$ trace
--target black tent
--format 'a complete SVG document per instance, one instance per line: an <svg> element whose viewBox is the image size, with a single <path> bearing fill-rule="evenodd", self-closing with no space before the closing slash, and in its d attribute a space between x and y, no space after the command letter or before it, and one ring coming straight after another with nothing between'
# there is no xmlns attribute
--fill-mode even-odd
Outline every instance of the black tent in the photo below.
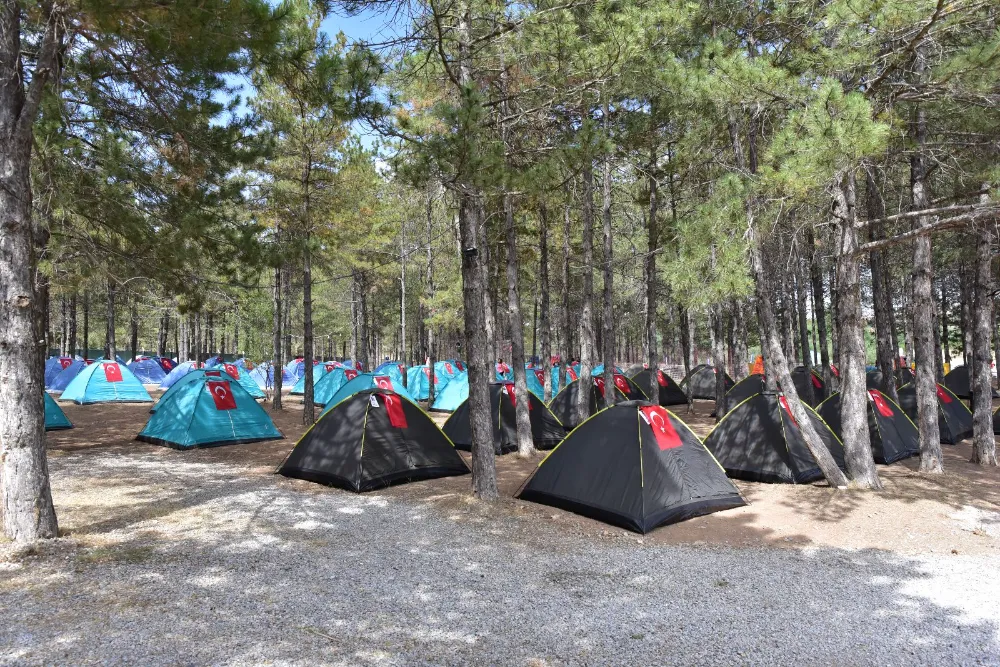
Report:
<svg viewBox="0 0 1000 667"><path fill-rule="evenodd" d="M993 419L993 429L995 434L1000 435L1000 407L998 410L994 412Z"/></svg>
<svg viewBox="0 0 1000 667"><path fill-rule="evenodd" d="M746 377L734 385L725 395L725 404L723 414L730 411L740 403L752 397L765 391L765 387L764 376L760 374L751 374Z"/></svg>
<svg viewBox="0 0 1000 667"><path fill-rule="evenodd" d="M577 406L579 387L579 380L574 380L565 387L550 401L549 406L553 413L567 429L575 428L579 423L577 412ZM616 402L632 400L643 400L647 397L634 382L622 375L615 375L615 390ZM604 407L604 387L603 376L597 376L593 378L590 392L589 411L591 416Z"/></svg>
<svg viewBox="0 0 1000 667"><path fill-rule="evenodd" d="M635 364L637 365L632 365L627 368L624 373L628 378L634 378L638 374L647 369L644 365Z"/></svg>
<svg viewBox="0 0 1000 667"><path fill-rule="evenodd" d="M705 440L705 446L715 455L730 477L754 481L774 483L809 483L823 478L818 465L806 446L797 423L791 415L783 394L764 392L744 401L732 409L716 426ZM840 467L845 470L843 447L838 438L811 408L804 406L818 433Z"/></svg>
<svg viewBox="0 0 1000 667"><path fill-rule="evenodd" d="M685 424L662 407L643 401L628 401L603 411L579 427L545 458L518 493L518 498L560 508L645 534L661 525L744 505L744 501L712 456Z"/></svg>
<svg viewBox="0 0 1000 667"><path fill-rule="evenodd" d="M661 370L657 369L656 374L658 385L659 405L664 406L680 405L688 403L686 395L673 378ZM650 392L651 372L647 369L643 369L631 379L648 398Z"/></svg>
<svg viewBox="0 0 1000 667"><path fill-rule="evenodd" d="M906 367L903 367L896 370L894 374L896 378L897 386L900 387L906 384L913 382L915 378L910 368Z"/></svg>
<svg viewBox="0 0 1000 667"><path fill-rule="evenodd" d="M937 401L939 409L938 421L939 425L940 441L947 444L956 444L963 439L971 435L973 431L973 420L971 410L943 385L937 384ZM917 420L917 405L915 383L910 383L900 388L897 393L900 405L915 424Z"/></svg>
<svg viewBox="0 0 1000 667"><path fill-rule="evenodd" d="M522 400L522 396L515 394L513 382L490 384L491 417L495 454L504 454L518 450L516 423L516 400ZM564 427L545 404L533 393L528 390L527 395L533 442L538 449L553 449L564 437L566 432ZM443 431L459 450L471 451L472 439L468 399L461 403L444 424Z"/></svg>
<svg viewBox="0 0 1000 667"><path fill-rule="evenodd" d="M950 371L944 378L944 385L954 394L962 399L971 399L973 394L971 386L972 385L970 369L968 366L959 366ZM991 389L993 399L998 397L997 392Z"/></svg>
<svg viewBox="0 0 1000 667"><path fill-rule="evenodd" d="M867 401L867 418L873 456L876 463L890 464L905 458L919 455L919 431L900 406L876 389L869 389ZM818 413L838 437L842 439L841 404L841 392L836 392L819 406Z"/></svg>
<svg viewBox="0 0 1000 667"><path fill-rule="evenodd" d="M806 401L808 396L807 390L809 382L811 382L814 397L814 401L809 403L812 407L816 406L826 398L826 387L820 375L813 370L807 371L806 366L799 366L791 371L792 381L801 400Z"/></svg>
<svg viewBox="0 0 1000 667"><path fill-rule="evenodd" d="M866 389L873 389L885 392L886 388L884 385L884 375L880 369L866 371Z"/></svg>
<svg viewBox="0 0 1000 667"><path fill-rule="evenodd" d="M716 380L715 367L707 364L701 364L692 369L689 373L679 384L682 390L687 392L689 383L691 386L691 390L692 398L711 400L715 400ZM726 391L730 390L735 384L731 377L727 373L725 376L725 385Z"/></svg>
<svg viewBox="0 0 1000 667"><path fill-rule="evenodd" d="M371 389L356 393L323 414L317 423L305 433L278 469L279 474L361 492L402 482L465 474L469 472L468 467L445 435L419 407L389 390Z"/></svg>

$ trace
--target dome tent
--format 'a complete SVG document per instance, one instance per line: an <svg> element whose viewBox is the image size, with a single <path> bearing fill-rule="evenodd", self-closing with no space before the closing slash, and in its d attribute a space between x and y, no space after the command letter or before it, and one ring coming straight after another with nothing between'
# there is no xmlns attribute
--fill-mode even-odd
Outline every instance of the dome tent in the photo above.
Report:
<svg viewBox="0 0 1000 667"><path fill-rule="evenodd" d="M682 405L687 403L687 397L675 380L662 370L657 369L656 376L658 385L659 405L664 406ZM648 397L651 378L651 373L649 369L642 369L630 378Z"/></svg>
<svg viewBox="0 0 1000 667"><path fill-rule="evenodd" d="M766 390L764 378L763 374L751 374L735 384L726 394L724 398L723 415L739 404L755 395L762 393Z"/></svg>
<svg viewBox="0 0 1000 667"><path fill-rule="evenodd" d="M491 422L495 454L504 454L518 450L516 418L516 402L523 399L515 394L514 383L491 383L490 392ZM539 398L531 392L527 392L532 439L537 449L552 449L565 437L565 428ZM457 408L441 428L458 449L471 451L472 436L468 400L466 399Z"/></svg>
<svg viewBox="0 0 1000 667"><path fill-rule="evenodd" d="M176 365L165 377L160 384L160 388L165 390L171 387L181 378L188 374L190 371L202 368L202 365L194 361L188 361Z"/></svg>
<svg viewBox="0 0 1000 667"><path fill-rule="evenodd" d="M140 357L127 364L127 366L142 384L153 384L158 385L167 377L159 363L155 359L148 357Z"/></svg>
<svg viewBox="0 0 1000 667"><path fill-rule="evenodd" d="M637 375L645 370L648 370L648 366L644 364L634 364L625 369L625 375L631 379L634 379L636 375Z"/></svg>
<svg viewBox="0 0 1000 667"><path fill-rule="evenodd" d="M875 463L890 464L908 457L919 455L919 431L900 406L876 389L869 389L867 393L867 416L872 452ZM819 405L817 412L835 434L842 440L841 403L841 392L836 392Z"/></svg>
<svg viewBox="0 0 1000 667"><path fill-rule="evenodd" d="M468 398L469 390L468 375L464 373L450 381L444 389L435 396L435 402L428 408L433 411L453 412Z"/></svg>
<svg viewBox="0 0 1000 667"><path fill-rule="evenodd" d="M64 391L81 371L88 367L87 362L81 359L72 360L70 364L57 374L47 388L50 391L58 393Z"/></svg>
<svg viewBox="0 0 1000 667"><path fill-rule="evenodd" d="M764 391L742 402L725 415L704 440L705 446L711 451L730 477L752 481L772 483L808 483L823 479L820 469L806 445L798 424L793 417L784 395ZM846 469L843 447L838 438L815 412L809 406L802 404L815 428L840 469Z"/></svg>
<svg viewBox="0 0 1000 667"><path fill-rule="evenodd" d="M367 373L362 373L345 383L329 400L326 404L325 413L350 396L361 391L372 389L381 389L393 392L416 405L417 401L405 388L398 386L387 376L383 376Z"/></svg>
<svg viewBox="0 0 1000 667"><path fill-rule="evenodd" d="M274 388L274 364L259 364L249 372L250 378L257 384L260 389L266 390ZM282 373L282 388L292 386L297 381L297 377L289 370L283 368Z"/></svg>
<svg viewBox="0 0 1000 667"><path fill-rule="evenodd" d="M943 385L937 384L936 394L938 406L938 421L940 442L948 444L956 444L973 433L973 416L968 407ZM899 404L913 422L917 421L918 413L915 383L910 383L900 388L897 393L899 400Z"/></svg>
<svg viewBox="0 0 1000 667"><path fill-rule="evenodd" d="M394 385L401 386L404 382L404 377L407 371L405 364L397 362L390 361L384 362L377 367L374 372L377 375L388 375L393 381Z"/></svg>
<svg viewBox="0 0 1000 667"><path fill-rule="evenodd" d="M250 376L250 372L244 367L240 367L235 363L227 363L223 364L224 370L234 379L255 399L262 399L267 397L265 393Z"/></svg>
<svg viewBox="0 0 1000 667"><path fill-rule="evenodd" d="M315 393L315 388L319 381L329 372L335 369L336 366L332 363L322 362L313 366L313 373L314 395ZM303 395L305 390L305 373L295 383L290 393L292 395Z"/></svg>
<svg viewBox="0 0 1000 667"><path fill-rule="evenodd" d="M323 375L319 382L314 385L314 403L318 405L329 405L334 395L348 382L358 376L360 372L352 368L340 367L332 370ZM393 386L399 386L394 381Z"/></svg>
<svg viewBox="0 0 1000 667"><path fill-rule="evenodd" d="M413 366L407 370L407 381L406 386L408 394L417 400L421 400L425 401L429 399L430 377L431 373L427 364L420 366ZM449 376L439 370L438 361L435 365L434 377L435 381L435 395L439 392L444 390L450 380Z"/></svg>
<svg viewBox="0 0 1000 667"><path fill-rule="evenodd" d="M43 391L44 409L44 419L45 431L61 430L73 428L73 426L63 411L53 398L47 393Z"/></svg>
<svg viewBox="0 0 1000 667"><path fill-rule="evenodd" d="M265 411L239 383L233 380L223 370L217 369L200 370L190 374L168 391L157 405L150 418L136 439L143 442L165 445L179 449L227 445L279 439L283 437Z"/></svg>
<svg viewBox="0 0 1000 667"><path fill-rule="evenodd" d="M557 507L645 534L659 526L718 511L742 506L746 504L713 456L683 422L664 408L645 401L630 401L618 404L594 415L569 434L539 465L517 494L520 499Z"/></svg>
<svg viewBox="0 0 1000 667"><path fill-rule="evenodd" d="M379 389L367 389L353 394L322 414L319 419L301 438L277 470L279 474L355 491L362 492L404 482L467 474L469 469L448 438L420 408L391 391Z"/></svg>
<svg viewBox="0 0 1000 667"><path fill-rule="evenodd" d="M944 378L944 386L952 393L956 396L962 399L971 399L973 394L971 373L969 366L963 365L952 369ZM991 389L991 398L998 398L997 392Z"/></svg>
<svg viewBox="0 0 1000 667"><path fill-rule="evenodd" d="M684 392L688 392L688 385L690 385L692 398L710 400L715 400L716 380L715 367L707 364L701 364L692 369L679 385ZM725 378L725 387L726 391L730 390L734 385L732 378L726 373Z"/></svg>
<svg viewBox="0 0 1000 667"><path fill-rule="evenodd" d="M80 405L111 402L152 402L150 395L139 381L124 364L110 361L98 361L83 369L72 381L60 397L60 400L73 401Z"/></svg>
<svg viewBox="0 0 1000 667"><path fill-rule="evenodd" d="M62 371L73 363L75 357L65 357L53 356L46 359L44 370L44 385L46 389L50 388L54 380Z"/></svg>
<svg viewBox="0 0 1000 667"><path fill-rule="evenodd" d="M549 407L560 422L567 428L572 428L579 424L577 412L578 396L580 381L575 380L562 389L549 403ZM631 400L645 400L645 396L636 384L622 375L614 375L616 402ZM603 407L605 389L603 376L596 376L592 378L589 403L591 416Z"/></svg>
<svg viewBox="0 0 1000 667"><path fill-rule="evenodd" d="M807 372L806 366L798 366L791 371L792 380L800 399L806 402L808 384L811 384L814 399L810 406L815 409L826 397L826 387L820 375L814 370L811 369Z"/></svg>

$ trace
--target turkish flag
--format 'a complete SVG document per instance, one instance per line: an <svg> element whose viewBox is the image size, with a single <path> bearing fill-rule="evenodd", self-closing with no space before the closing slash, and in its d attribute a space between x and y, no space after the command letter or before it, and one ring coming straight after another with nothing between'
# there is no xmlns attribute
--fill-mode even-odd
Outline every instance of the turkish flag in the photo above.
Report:
<svg viewBox="0 0 1000 667"><path fill-rule="evenodd" d="M376 386L383 389L393 390L394 388L390 376L375 376L374 381Z"/></svg>
<svg viewBox="0 0 1000 667"><path fill-rule="evenodd" d="M464 367L461 361L456 361L456 365L459 370L460 371L464 371Z"/></svg>
<svg viewBox="0 0 1000 667"><path fill-rule="evenodd" d="M594 383L598 390L601 397L603 398L605 394L605 384L603 376L598 376L594 378Z"/></svg>
<svg viewBox="0 0 1000 667"><path fill-rule="evenodd" d="M936 385L936 390L938 398L944 403L947 404L952 402L952 398L950 394L940 385Z"/></svg>
<svg viewBox="0 0 1000 667"><path fill-rule="evenodd" d="M445 368L447 373L449 374L453 374L454 372L452 365L448 362L445 362Z"/></svg>
<svg viewBox="0 0 1000 667"><path fill-rule="evenodd" d="M810 374L812 382L815 388L820 389L822 389L822 384L818 377L814 374Z"/></svg>
<svg viewBox="0 0 1000 667"><path fill-rule="evenodd" d="M238 367L233 364L225 364L224 367L227 373L235 379L239 379L240 375Z"/></svg>
<svg viewBox="0 0 1000 667"><path fill-rule="evenodd" d="M663 407L657 406L647 406L639 409L644 419L651 428L654 434L658 447L662 450L666 450L681 447L682 442L678 434L672 424L668 413Z"/></svg>
<svg viewBox="0 0 1000 667"><path fill-rule="evenodd" d="M237 408L236 402L231 389L229 381L223 380L218 381L209 381L206 384L213 398L217 410L231 410Z"/></svg>
<svg viewBox="0 0 1000 667"><path fill-rule="evenodd" d="M168 359L162 359L162 364L165 368L169 369L173 369L173 364L172 360Z"/></svg>
<svg viewBox="0 0 1000 667"><path fill-rule="evenodd" d="M348 380L352 380L358 376L358 371L353 369L345 369L345 376Z"/></svg>
<svg viewBox="0 0 1000 667"><path fill-rule="evenodd" d="M63 357L58 360L62 369L63 369L67 368L72 362L72 358Z"/></svg>
<svg viewBox="0 0 1000 667"><path fill-rule="evenodd" d="M515 386L512 384L504 384L502 387L502 392L508 395L510 399L512 405L516 407L516 397Z"/></svg>
<svg viewBox="0 0 1000 667"><path fill-rule="evenodd" d="M839 378L840 376L839 371L836 366L835 367L832 363L830 366L832 372L834 376Z"/></svg>
<svg viewBox="0 0 1000 667"><path fill-rule="evenodd" d="M398 396L394 394L382 394L385 405L391 426L398 428L406 428L408 426L402 403L402 399Z"/></svg>
<svg viewBox="0 0 1000 667"><path fill-rule="evenodd" d="M104 371L107 382L119 382L123 381L122 371L117 363L108 363L103 365L104 367Z"/></svg>
<svg viewBox="0 0 1000 667"><path fill-rule="evenodd" d="M892 417L894 413L882 394L876 390L869 390L868 393L875 405L879 413L883 416L888 417Z"/></svg>
<svg viewBox="0 0 1000 667"><path fill-rule="evenodd" d="M568 368L567 370L567 374L572 382L578 379L578 377L576 373L572 368Z"/></svg>
<svg viewBox="0 0 1000 667"><path fill-rule="evenodd" d="M221 372L216 370L210 370L205 372L205 376L208 377L212 377L221 378Z"/></svg>
<svg viewBox="0 0 1000 667"><path fill-rule="evenodd" d="M406 371L405 366L402 364L398 364L397 367L401 375L405 373Z"/></svg>
<svg viewBox="0 0 1000 667"><path fill-rule="evenodd" d="M797 428L798 426L797 421L791 411L788 402L784 396L780 396L779 401L782 407L784 408L792 422Z"/></svg>
<svg viewBox="0 0 1000 667"><path fill-rule="evenodd" d="M536 370L535 373L537 379L543 386L544 384L545 377L544 370Z"/></svg>
<svg viewBox="0 0 1000 667"><path fill-rule="evenodd" d="M334 364L325 364L325 368L326 372L331 372L335 368Z"/></svg>
<svg viewBox="0 0 1000 667"><path fill-rule="evenodd" d="M613 375L614 384L623 395L628 396L630 391L629 385L626 379L623 375L617 374Z"/></svg>

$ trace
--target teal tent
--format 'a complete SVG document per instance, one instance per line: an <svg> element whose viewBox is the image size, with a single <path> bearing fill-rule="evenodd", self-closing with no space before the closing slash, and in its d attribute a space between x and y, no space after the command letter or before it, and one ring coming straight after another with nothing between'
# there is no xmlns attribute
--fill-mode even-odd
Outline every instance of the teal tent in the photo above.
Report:
<svg viewBox="0 0 1000 667"><path fill-rule="evenodd" d="M468 373L462 373L449 382L443 390L436 394L434 403L428 408L433 411L454 412L469 396Z"/></svg>
<svg viewBox="0 0 1000 667"><path fill-rule="evenodd" d="M578 372L578 367L572 366L568 366L566 372L567 381L560 385L559 382L559 365L553 365L551 372L552 378L553 396L559 392L562 388L566 386L571 382L578 379L577 370Z"/></svg>
<svg viewBox="0 0 1000 667"><path fill-rule="evenodd" d="M532 392L535 396L544 401L544 369L539 369L530 368L526 370L526 379L527 389ZM553 391L553 395L558 392Z"/></svg>
<svg viewBox="0 0 1000 667"><path fill-rule="evenodd" d="M147 423L136 439L140 441L183 449L206 447L279 439L283 437L265 411L240 384L218 369L188 373L181 382L176 383L158 404Z"/></svg>
<svg viewBox="0 0 1000 667"><path fill-rule="evenodd" d="M251 376L249 371L244 366L240 367L236 361L235 363L227 363L223 365L225 371L234 379L255 399L261 399L266 398L266 394Z"/></svg>
<svg viewBox="0 0 1000 667"><path fill-rule="evenodd" d="M314 386L314 403L318 405L329 405L332 398L346 383L360 375L360 372L352 368L342 367L337 367L323 375L323 376Z"/></svg>
<svg viewBox="0 0 1000 667"><path fill-rule="evenodd" d="M314 394L315 396L315 388L319 382L326 374L335 369L336 364L329 362L321 362L313 366L313 374ZM305 387L305 376L304 372L298 379L289 394L296 395L304 395Z"/></svg>
<svg viewBox="0 0 1000 667"><path fill-rule="evenodd" d="M413 366L407 370L407 384L406 389L410 396L418 400L428 400L429 396L429 380L430 372L427 365L421 366ZM447 375L437 370L437 364L435 364L435 394L444 390L449 381Z"/></svg>
<svg viewBox="0 0 1000 667"><path fill-rule="evenodd" d="M44 416L45 430L47 431L68 429L73 428L72 424L52 397L48 393L44 393Z"/></svg>
<svg viewBox="0 0 1000 667"><path fill-rule="evenodd" d="M380 389L391 390L416 405L416 399L404 388L395 384L387 375L378 375L371 373L359 374L359 375L342 386L331 398L326 404L323 414L329 411L338 404L347 398L361 391L372 389Z"/></svg>
<svg viewBox="0 0 1000 667"><path fill-rule="evenodd" d="M79 404L90 404L112 402L151 402L152 398L134 374L122 363L107 361L98 361L83 369L70 383L60 397L60 400L73 401Z"/></svg>

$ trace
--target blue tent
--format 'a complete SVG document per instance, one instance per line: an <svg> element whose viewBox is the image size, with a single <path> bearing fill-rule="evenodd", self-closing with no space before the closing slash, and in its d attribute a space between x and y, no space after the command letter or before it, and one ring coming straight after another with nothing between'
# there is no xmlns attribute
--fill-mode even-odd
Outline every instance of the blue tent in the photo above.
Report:
<svg viewBox="0 0 1000 667"><path fill-rule="evenodd" d="M434 403L430 406L429 410L440 411L453 412L468 398L469 394L468 373L462 373L449 382L442 391L436 394Z"/></svg>
<svg viewBox="0 0 1000 667"><path fill-rule="evenodd" d="M200 367L198 363L193 361L188 361L179 364L169 373L165 377L160 384L160 389L168 389L182 377L186 375L191 371Z"/></svg>
<svg viewBox="0 0 1000 667"><path fill-rule="evenodd" d="M250 376L250 372L234 363L223 365L224 370L234 379L255 399L261 399L266 398L265 392L257 384L254 379Z"/></svg>
<svg viewBox="0 0 1000 667"><path fill-rule="evenodd" d="M326 404L326 407L321 415L325 413L342 401L354 394L369 389L376 388L389 389L396 392L397 394L415 404L416 400L405 388L396 385L384 375L368 374L360 374L342 386ZM383 378L378 382L376 378Z"/></svg>
<svg viewBox="0 0 1000 667"><path fill-rule="evenodd" d="M341 367L337 367L323 375L321 379L314 386L314 403L321 405L328 405L333 396L339 391L341 387L359 374L357 370Z"/></svg>
<svg viewBox="0 0 1000 667"><path fill-rule="evenodd" d="M213 368L219 365L224 362L220 356L216 355L209 358L204 362L204 367L209 368Z"/></svg>
<svg viewBox="0 0 1000 667"><path fill-rule="evenodd" d="M387 360L377 366L374 372L380 374L384 374L385 370L391 367L397 367L395 368L400 371L399 366L403 366L405 369L405 365L401 362L397 361L389 361Z"/></svg>
<svg viewBox="0 0 1000 667"><path fill-rule="evenodd" d="M75 359L74 357L64 357L54 356L46 359L44 370L44 387L49 388L56 377L67 367L72 364Z"/></svg>
<svg viewBox="0 0 1000 667"><path fill-rule="evenodd" d="M407 370L407 390L411 396L421 400L428 400L429 396L429 368L425 365L420 366L413 366ZM437 372L437 365L435 365L435 394L444 390L450 379L442 373Z"/></svg>
<svg viewBox="0 0 1000 667"><path fill-rule="evenodd" d="M148 357L141 357L127 364L128 369L137 377L142 384L159 384L167 377L160 365L155 359Z"/></svg>
<svg viewBox="0 0 1000 667"><path fill-rule="evenodd" d="M127 363L123 358L122 360L121 356L116 354L115 359L118 363L123 365L127 365ZM106 361L106 358L103 356L99 357L94 361Z"/></svg>
<svg viewBox="0 0 1000 667"><path fill-rule="evenodd" d="M89 365L81 359L77 359L59 373L54 378L47 388L49 391L58 392L64 391L78 374Z"/></svg>
<svg viewBox="0 0 1000 667"><path fill-rule="evenodd" d="M191 368L187 373L182 376L177 378L152 407L149 412L155 412L162 406L168 403L170 399L182 390L182 388L191 383L199 380L209 373L216 379L227 379L222 376L221 370L213 369L212 370Z"/></svg>
<svg viewBox="0 0 1000 667"><path fill-rule="evenodd" d="M526 381L528 390L535 394L540 400L544 400L544 386L543 382L544 374L544 369L539 369L530 368L526 370ZM553 391L553 395L558 392Z"/></svg>
<svg viewBox="0 0 1000 667"><path fill-rule="evenodd" d="M243 369L247 368L247 362L245 357L240 357L231 363L239 368Z"/></svg>
<svg viewBox="0 0 1000 667"><path fill-rule="evenodd" d="M604 367L603 363L593 367L593 369L591 372L592 377L602 375L604 371ZM615 366L613 371L615 375L616 374L622 375L625 373L619 367Z"/></svg>
<svg viewBox="0 0 1000 667"><path fill-rule="evenodd" d="M315 396L315 388L323 377L328 373L335 369L338 365L333 362L323 362L318 364L314 365L313 370L314 396ZM305 384L305 373L297 380L290 393L293 395L303 395Z"/></svg>
<svg viewBox="0 0 1000 667"><path fill-rule="evenodd" d="M47 431L73 428L72 424L52 397L47 393L43 392L44 398L44 416L45 430Z"/></svg>
<svg viewBox="0 0 1000 667"><path fill-rule="evenodd" d="M303 358L296 358L285 365L285 370L291 373L295 376L295 380L304 376L306 364Z"/></svg>
<svg viewBox="0 0 1000 667"><path fill-rule="evenodd" d="M158 357L153 357L161 367L165 374L168 374L177 366L177 362L167 357Z"/></svg>
<svg viewBox="0 0 1000 667"><path fill-rule="evenodd" d="M111 402L151 402L152 398L136 377L124 364L108 361L99 361L88 366L77 375L61 395L60 400L70 400L80 404L89 404Z"/></svg>
<svg viewBox="0 0 1000 667"><path fill-rule="evenodd" d="M274 366L271 364L260 364L248 373L260 389L272 389L274 386ZM297 377L287 369L282 369L282 386L285 387L293 385L297 381Z"/></svg>
<svg viewBox="0 0 1000 667"><path fill-rule="evenodd" d="M226 373L214 369L190 374L194 378L174 387L169 398L165 395L136 440L183 449L205 447L279 439L283 437L265 411L239 383L231 380Z"/></svg>

